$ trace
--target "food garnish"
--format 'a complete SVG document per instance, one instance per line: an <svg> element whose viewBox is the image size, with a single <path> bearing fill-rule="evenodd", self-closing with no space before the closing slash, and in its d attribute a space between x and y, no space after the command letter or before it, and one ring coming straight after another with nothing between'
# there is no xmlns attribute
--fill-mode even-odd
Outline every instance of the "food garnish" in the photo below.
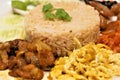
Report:
<svg viewBox="0 0 120 80"><path fill-rule="evenodd" d="M11 4L12 2L12 8L16 8L22 10L28 10L28 8L27 8L29 5L36 6L41 3L40 2L39 0L22 0L24 1L18 0L12 0Z"/></svg>
<svg viewBox="0 0 120 80"><path fill-rule="evenodd" d="M31 6L33 8L39 4L40 4L40 1L38 0L26 0L20 1L22 0L12 0L11 3L12 3L11 7L12 5L13 13L17 14L16 13L20 15L21 15L25 16L27 13L31 8L28 8Z"/></svg>
<svg viewBox="0 0 120 80"><path fill-rule="evenodd" d="M56 13L56 17L61 20L70 21L72 19L68 13L64 11L66 10L63 9L55 9L57 10Z"/></svg>
<svg viewBox="0 0 120 80"><path fill-rule="evenodd" d="M46 19L50 20L54 20L55 19L55 15L53 13L49 12L45 13L45 15Z"/></svg>
<svg viewBox="0 0 120 80"><path fill-rule="evenodd" d="M18 1L12 0L12 7L15 8L23 10L27 10L27 6L24 2L20 1Z"/></svg>
<svg viewBox="0 0 120 80"><path fill-rule="evenodd" d="M53 6L53 5L49 3L49 4L44 5L42 9L43 12L45 13L52 10Z"/></svg>
<svg viewBox="0 0 120 80"><path fill-rule="evenodd" d="M51 70L50 75L51 80L65 80L63 79L70 80L111 80L113 76L119 76L120 74L119 75L120 71L119 73L120 67L119 68L120 64L120 54L113 54L113 50L112 52L109 47L103 44L98 44L90 43L88 44L83 47L76 49L72 52L70 54L68 57L62 57L58 59L55 63L55 67Z"/></svg>
<svg viewBox="0 0 120 80"><path fill-rule="evenodd" d="M72 18L70 16L64 9L60 8L54 8L52 4L48 3L49 4L44 5L42 9L42 11L45 15L45 18L49 20L53 20L56 19L66 21L71 21ZM55 13L52 12L56 11L55 12Z"/></svg>

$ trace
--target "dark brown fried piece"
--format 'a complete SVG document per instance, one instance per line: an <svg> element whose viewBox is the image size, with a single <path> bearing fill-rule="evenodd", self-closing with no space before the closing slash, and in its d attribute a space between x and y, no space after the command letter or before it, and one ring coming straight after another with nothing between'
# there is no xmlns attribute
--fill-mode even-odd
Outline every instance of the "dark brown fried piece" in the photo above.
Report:
<svg viewBox="0 0 120 80"><path fill-rule="evenodd" d="M26 52L25 54L25 58L27 62L28 63L32 63L32 58L36 55L32 52ZM35 61L37 60L33 60L33 62Z"/></svg>
<svg viewBox="0 0 120 80"><path fill-rule="evenodd" d="M32 64L28 64L30 65L26 65L20 68L14 70L10 72L9 71L9 75L16 77L20 77L24 79L30 79L37 80L41 80L43 77L43 71L38 68L34 65Z"/></svg>
<svg viewBox="0 0 120 80"><path fill-rule="evenodd" d="M106 29L107 23L108 23L108 19L101 15L100 16L100 27L102 30Z"/></svg>
<svg viewBox="0 0 120 80"><path fill-rule="evenodd" d="M18 48L18 44L20 40L19 39L15 39L17 40L9 41L9 43L11 48L16 48L14 49Z"/></svg>
<svg viewBox="0 0 120 80"><path fill-rule="evenodd" d="M27 71L28 72L34 68L35 68L35 65L31 64L27 65L26 65L21 68L23 71Z"/></svg>
<svg viewBox="0 0 120 80"><path fill-rule="evenodd" d="M21 67L27 64L25 60L26 59L21 58L17 58L17 66L20 67Z"/></svg>
<svg viewBox="0 0 120 80"><path fill-rule="evenodd" d="M17 63L16 58L15 56L11 56L9 59L8 66L9 70L10 69L16 68L15 67Z"/></svg>
<svg viewBox="0 0 120 80"><path fill-rule="evenodd" d="M19 39L15 39L17 40L9 41L8 42L10 45L10 52L8 54L9 56L13 56L14 55L15 57L15 54L16 56L15 51L19 49L18 48ZM3 44L4 44L4 43L3 42Z"/></svg>
<svg viewBox="0 0 120 80"><path fill-rule="evenodd" d="M38 52L38 56L39 64L43 67L45 67L50 66L54 64L55 58L52 52L43 51L39 53Z"/></svg>
<svg viewBox="0 0 120 80"><path fill-rule="evenodd" d="M37 55L39 62L39 64L40 66L46 68L44 67L50 66L54 64L55 58L53 53L51 47L44 43L38 39L34 39L33 43L36 45L37 50L38 54Z"/></svg>
<svg viewBox="0 0 120 80"><path fill-rule="evenodd" d="M31 64L29 63L36 65L36 66L40 66L39 63L38 58L36 54L32 52L26 52L25 55L25 59L28 64Z"/></svg>
<svg viewBox="0 0 120 80"><path fill-rule="evenodd" d="M33 42L29 42L27 47L28 51L35 52L37 51L37 47L36 46Z"/></svg>
<svg viewBox="0 0 120 80"><path fill-rule="evenodd" d="M11 50L9 48L10 46L8 42L3 43L5 44L1 43L0 44L0 70L4 70L7 69L8 65L8 54L7 53Z"/></svg>
<svg viewBox="0 0 120 80"><path fill-rule="evenodd" d="M8 55L6 51L7 50L0 50L0 58L1 58L3 63L7 64L8 62Z"/></svg>
<svg viewBox="0 0 120 80"><path fill-rule="evenodd" d="M20 40L18 43L18 49L21 50L25 50L23 51L27 50L28 43L29 42Z"/></svg>
<svg viewBox="0 0 120 80"><path fill-rule="evenodd" d="M5 49L8 53L10 50L10 46L9 42L4 42L6 43L0 43L0 50L4 50Z"/></svg>
<svg viewBox="0 0 120 80"><path fill-rule="evenodd" d="M18 76L19 77L23 78L24 79L32 79L32 75L28 72L23 71L20 69L16 69L15 72Z"/></svg>
<svg viewBox="0 0 120 80"><path fill-rule="evenodd" d="M106 30L102 32L102 34L106 34L114 32L116 32L117 29L119 25L119 21L117 22L118 21L114 21L109 23L106 25Z"/></svg>
<svg viewBox="0 0 120 80"><path fill-rule="evenodd" d="M120 14L120 3L119 3L117 4L116 4L111 7L111 11L116 15L118 15L119 12Z"/></svg>
<svg viewBox="0 0 120 80"><path fill-rule="evenodd" d="M11 75L9 76L18 77L18 74L16 74L16 70L12 70L7 74Z"/></svg>
<svg viewBox="0 0 120 80"><path fill-rule="evenodd" d="M42 70L39 70L36 75L36 76L35 80L41 80L42 79L44 75Z"/></svg>
<svg viewBox="0 0 120 80"><path fill-rule="evenodd" d="M20 58L18 58L13 56L11 57L10 58L8 64L8 68L12 70L12 69L19 68L27 64L25 60L26 59Z"/></svg>
<svg viewBox="0 0 120 80"><path fill-rule="evenodd" d="M90 1L89 4L95 8L96 9L97 9L100 14L109 19L110 19L110 17L114 16L114 13L107 7L103 5L96 1Z"/></svg>
<svg viewBox="0 0 120 80"><path fill-rule="evenodd" d="M31 73L33 78L36 80L41 80L43 77L43 71L38 68L34 65L32 64L28 64L30 65L27 65L23 67L22 68L23 71Z"/></svg>

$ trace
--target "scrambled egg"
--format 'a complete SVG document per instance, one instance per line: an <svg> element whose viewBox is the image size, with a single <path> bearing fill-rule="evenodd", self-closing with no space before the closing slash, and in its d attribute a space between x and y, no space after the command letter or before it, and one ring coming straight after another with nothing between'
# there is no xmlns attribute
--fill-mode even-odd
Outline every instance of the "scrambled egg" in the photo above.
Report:
<svg viewBox="0 0 120 80"><path fill-rule="evenodd" d="M70 53L68 57L62 57L57 60L55 64L55 67L51 70L50 75L51 79L54 80L112 80L112 77L115 76L120 76L120 54L118 53L112 53L114 52L110 50L110 48L105 45L101 44L97 44L97 45L93 43L89 43L89 44L83 47L77 49Z"/></svg>

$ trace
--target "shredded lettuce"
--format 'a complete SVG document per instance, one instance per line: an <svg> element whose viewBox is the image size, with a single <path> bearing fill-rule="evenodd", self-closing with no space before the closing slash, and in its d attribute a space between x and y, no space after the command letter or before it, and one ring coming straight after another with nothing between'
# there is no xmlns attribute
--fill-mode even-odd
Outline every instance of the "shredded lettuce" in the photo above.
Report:
<svg viewBox="0 0 120 80"><path fill-rule="evenodd" d="M18 15L11 14L7 15L1 19L0 20L0 42L3 42L16 39L25 39L26 38L26 34L23 19L24 21L24 17L19 15Z"/></svg>

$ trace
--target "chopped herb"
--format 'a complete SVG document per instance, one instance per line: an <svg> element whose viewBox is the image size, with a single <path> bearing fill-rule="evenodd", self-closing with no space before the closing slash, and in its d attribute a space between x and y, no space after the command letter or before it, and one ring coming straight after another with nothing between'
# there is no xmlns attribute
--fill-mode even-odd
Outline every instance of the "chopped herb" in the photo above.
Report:
<svg viewBox="0 0 120 80"><path fill-rule="evenodd" d="M57 19L66 21L70 21L72 19L68 13L63 9L59 8L57 9L53 8L53 5L49 3L45 5L44 5L42 9L42 11L44 14L46 18L47 19L52 20ZM55 11L55 13L52 12Z"/></svg>
<svg viewBox="0 0 120 80"><path fill-rule="evenodd" d="M64 9L55 9L57 10L56 13L56 17L61 20L70 21L71 19L71 18L67 12L66 13Z"/></svg>
<svg viewBox="0 0 120 80"><path fill-rule="evenodd" d="M45 13L45 15L46 19L53 20L55 17L56 16L52 13L50 12L49 12Z"/></svg>
<svg viewBox="0 0 120 80"><path fill-rule="evenodd" d="M53 8L52 4L49 3L49 4L44 5L42 9L42 10L44 13L51 10Z"/></svg>
<svg viewBox="0 0 120 80"><path fill-rule="evenodd" d="M20 1L16 1L18 0L14 1L16 0L12 0L12 7L15 8L23 10L26 10L27 8L27 6L24 2Z"/></svg>

